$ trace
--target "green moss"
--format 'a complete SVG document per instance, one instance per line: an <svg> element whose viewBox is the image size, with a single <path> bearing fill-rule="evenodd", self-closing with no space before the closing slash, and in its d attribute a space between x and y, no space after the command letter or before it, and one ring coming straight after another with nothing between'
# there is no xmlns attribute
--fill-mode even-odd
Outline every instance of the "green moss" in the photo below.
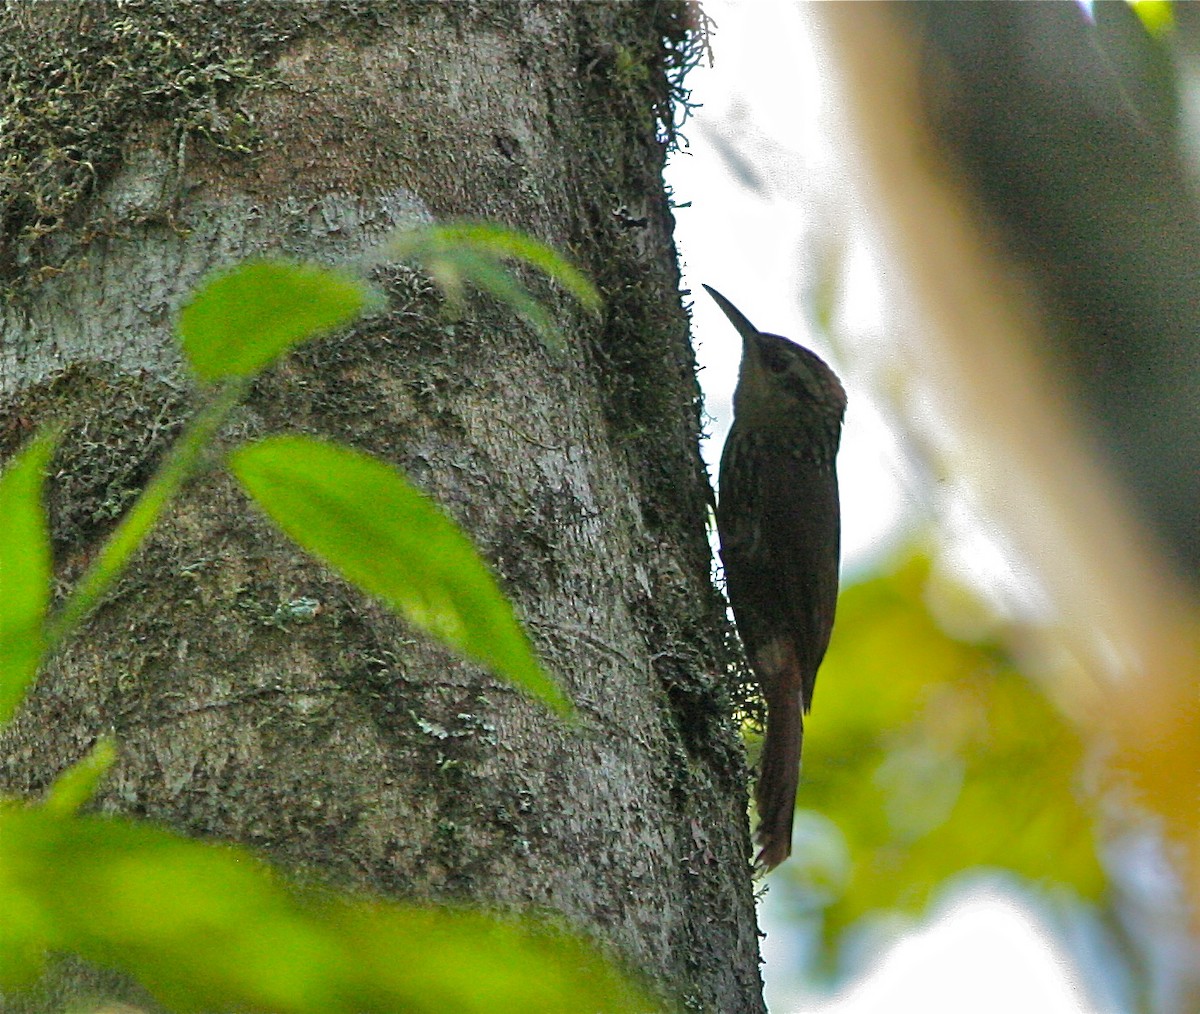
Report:
<svg viewBox="0 0 1200 1014"><path fill-rule="evenodd" d="M580 65L584 79L602 88L608 101L618 103L608 117L636 125L649 111L656 123L655 137L669 147L675 147L679 138L679 130L693 106L685 80L689 71L710 53L708 42L709 22L699 3L692 0L639 4L636 13L626 20L631 30L616 41L602 32L586 33L583 38Z"/></svg>
<svg viewBox="0 0 1200 1014"><path fill-rule="evenodd" d="M620 37L585 26L600 13L594 6L581 15L579 78L585 86L587 136L577 146L594 154L585 166L584 213L592 235L578 242L579 249L605 253L586 265L604 296L604 317L591 346L604 386L601 392L612 443L624 450L647 526L685 550L688 574L708 573L710 554L704 523L713 496L695 438L702 424L702 400L682 301L663 298L680 287L677 260L647 249L648 238L671 230L671 209L660 178L667 153L679 141L679 130L691 107L685 76L707 53L707 21L697 4L679 2L627 6ZM732 742L716 730L734 703L740 712L753 711L756 697L733 639L714 644L710 631L729 628L723 600L715 590L702 591L679 574L677 580L665 576L653 590L654 604L646 604L647 624L656 627L656 616L703 616L704 632L656 629L651 636L659 647L657 668L689 750L700 750ZM679 657L673 647L695 638L712 648L712 660ZM686 605L670 604L682 596L691 596Z"/></svg>
<svg viewBox="0 0 1200 1014"><path fill-rule="evenodd" d="M61 0L55 3L11 4L0 10L0 77L6 84L0 99L0 294L12 300L44 278L68 270L89 243L129 223L112 221L92 199L120 167L130 124L170 124L180 169L191 145L199 144L230 158L252 158L260 141L243 103L249 94L272 84L271 63L283 47L314 32L369 30L372 20L362 16L383 4L276 2L269 0L213 0L199 5L168 0L125 0L121 3L97 3L92 0ZM169 219L172 194L168 195L162 216Z"/></svg>
<svg viewBox="0 0 1200 1014"><path fill-rule="evenodd" d="M583 14L578 60L590 133L579 145L595 155L587 163L586 212L594 237L580 248L606 251L604 260L586 265L604 295L604 321L593 348L606 379L605 402L609 426L617 443L626 446L644 485L642 500L652 525L662 524L691 541L697 564L709 551L696 537L698 519L706 511L707 483L694 438L700 427L700 391L687 338L688 320L679 301L663 301L662 293L679 289L679 271L674 258L650 257L644 248L647 227L671 215L660 179L666 156L689 106L684 77L706 51L705 21L696 4L678 2L636 5L622 21L623 36L616 40L586 26L590 11Z"/></svg>

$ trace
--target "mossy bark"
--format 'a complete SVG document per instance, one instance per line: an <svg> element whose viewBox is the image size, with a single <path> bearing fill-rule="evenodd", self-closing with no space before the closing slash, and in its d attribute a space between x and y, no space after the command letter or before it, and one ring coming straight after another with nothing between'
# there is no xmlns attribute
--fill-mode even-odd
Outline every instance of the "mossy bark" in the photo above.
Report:
<svg viewBox="0 0 1200 1014"><path fill-rule="evenodd" d="M681 1006L725 1012L761 1010L756 929L748 866L744 764L726 688L722 606L710 582L706 477L698 455L699 401L661 172L672 82L689 41L684 4L39 4L8 14L2 58L30 90L56 88L53 119L21 122L32 152L0 196L5 240L0 315L0 450L7 457L41 420L69 421L51 495L60 590L79 574L195 403L170 332L178 305L209 269L264 252L366 266L391 299L387 310L357 329L306 347L263 376L224 440L289 429L337 438L398 463L466 527L498 572L545 661L580 707L582 723L568 729L522 695L442 651L299 552L260 518L217 467L193 485L86 627L53 661L0 744L2 789L34 795L103 733L115 732L122 756L98 803L197 835L243 841L306 876L376 893L558 913L651 975ZM476 298L453 317L425 278L378 256L388 232L416 221L459 215L506 222L558 247L600 282L606 310L594 320L547 285L538 290L565 326L562 348L548 348L504 307ZM116 988L67 964L44 997ZM40 77L53 46L60 48L61 79Z"/></svg>

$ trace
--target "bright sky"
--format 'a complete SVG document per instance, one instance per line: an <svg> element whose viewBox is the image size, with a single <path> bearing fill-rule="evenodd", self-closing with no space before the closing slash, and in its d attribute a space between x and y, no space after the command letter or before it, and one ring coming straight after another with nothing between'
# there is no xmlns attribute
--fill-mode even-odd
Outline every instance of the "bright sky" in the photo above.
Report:
<svg viewBox="0 0 1200 1014"><path fill-rule="evenodd" d="M954 900L926 924L905 936L879 956L863 977L838 996L828 1000L817 1000L767 988L773 1012L802 1011L823 1014L966 1014L1011 1014L1015 1011L1033 1014L1087 1011L1082 991L1072 982L1070 966L1028 909L1006 894L981 888Z"/></svg>
<svg viewBox="0 0 1200 1014"><path fill-rule="evenodd" d="M854 348L830 348L826 336L814 335L803 310L823 260L845 255L844 274L854 286L854 297L839 310L839 322L879 347L882 293L864 243L851 241L846 253L812 248L820 224L846 225L846 203L854 198L838 181L836 155L819 125L830 118L827 89L820 82L812 37L793 4L760 1L738 5L725 2L704 3L718 27L714 36L715 66L697 68L689 78L694 100L705 104L683 128L691 149L674 157L666 175L678 202L693 205L677 211L677 238L684 258L685 283L695 292L694 320L708 410L713 420L706 455L714 471L728 425L741 345L722 313L698 285L702 280L723 291L760 329L794 338L828 359L849 386L849 406L839 462L843 507L843 566L852 571L886 550L913 511L895 437L869 399L860 396L853 383Z"/></svg>
<svg viewBox="0 0 1200 1014"><path fill-rule="evenodd" d="M728 423L740 344L724 317L699 286L702 281L718 287L761 329L793 337L827 357L847 382L850 401L839 464L843 504L844 569L856 570L887 549L918 512L897 439L853 377L861 344L883 345L879 270L866 252L865 218L839 171L829 87L822 81L822 57L801 5L783 0L706 0L703 6L714 23L715 66L698 68L689 80L694 100L705 105L684 128L691 149L673 157L666 177L681 208L675 213L686 284L695 293L694 327L712 433L705 453L714 471ZM1029 1011L1038 1014L1086 1014L1089 1010L1067 964L1031 910L1013 896L983 889L957 897L925 924L875 955L864 978L830 1001L803 994L789 968L794 947L768 893L764 908L767 1002L774 1014L883 1014ZM852 242L840 265L845 302L838 315L838 348L811 331L802 309L829 253L813 247L813 226L854 220L861 241Z"/></svg>

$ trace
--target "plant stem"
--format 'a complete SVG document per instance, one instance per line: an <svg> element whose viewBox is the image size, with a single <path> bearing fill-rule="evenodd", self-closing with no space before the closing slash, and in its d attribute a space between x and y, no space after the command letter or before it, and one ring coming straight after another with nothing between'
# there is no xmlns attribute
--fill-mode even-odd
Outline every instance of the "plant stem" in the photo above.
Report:
<svg viewBox="0 0 1200 1014"><path fill-rule="evenodd" d="M45 649L47 657L76 628L97 604L106 590L120 573L158 519L163 509L195 472L198 459L224 423L229 414L242 398L249 381L239 377L224 384L210 401L190 421L132 507L103 545L97 557L79 581L62 607L46 624Z"/></svg>

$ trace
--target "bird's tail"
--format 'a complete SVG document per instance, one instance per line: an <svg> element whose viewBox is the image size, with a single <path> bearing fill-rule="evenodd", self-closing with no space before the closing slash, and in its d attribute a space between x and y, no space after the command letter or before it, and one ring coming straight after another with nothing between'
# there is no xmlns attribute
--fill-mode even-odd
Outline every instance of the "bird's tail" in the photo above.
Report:
<svg viewBox="0 0 1200 1014"><path fill-rule="evenodd" d="M790 854L794 812L799 779L800 758L803 735L803 721L799 693L789 693L769 702L765 734L761 757L761 768L755 795L759 821L756 836L760 850L755 865L764 873L781 864Z"/></svg>

